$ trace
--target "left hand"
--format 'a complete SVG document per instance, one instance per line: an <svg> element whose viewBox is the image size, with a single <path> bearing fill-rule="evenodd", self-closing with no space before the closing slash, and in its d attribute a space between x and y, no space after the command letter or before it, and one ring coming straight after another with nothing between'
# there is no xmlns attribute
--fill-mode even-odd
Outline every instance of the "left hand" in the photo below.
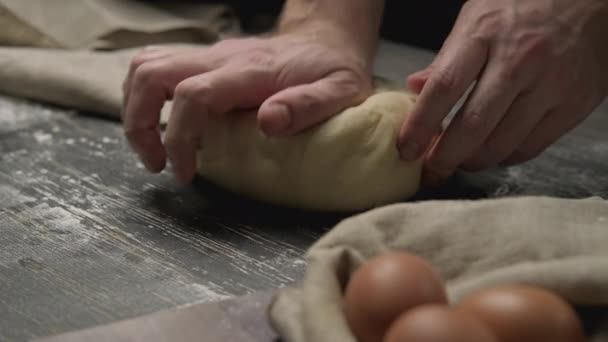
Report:
<svg viewBox="0 0 608 342"><path fill-rule="evenodd" d="M494 166L519 163L533 158L587 117L608 93L608 0L503 0L469 0L464 6L450 35L436 58L429 67L408 77L409 88L421 93L414 109L401 128L399 135L399 148L404 160L413 160L425 155L425 179L427 183L436 184L444 180L458 169L479 170ZM442 121L475 80L475 85L463 106L446 129L442 129Z"/></svg>

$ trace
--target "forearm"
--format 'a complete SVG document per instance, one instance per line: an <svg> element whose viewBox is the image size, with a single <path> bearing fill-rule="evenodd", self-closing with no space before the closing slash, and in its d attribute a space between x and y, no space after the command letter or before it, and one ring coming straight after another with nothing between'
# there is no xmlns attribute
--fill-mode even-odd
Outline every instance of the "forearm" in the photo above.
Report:
<svg viewBox="0 0 608 342"><path fill-rule="evenodd" d="M283 11L278 27L278 31L283 33L296 31L309 33L320 39L327 40L336 44L343 44L342 48L352 48L361 56L366 59L366 63L371 64L375 53L384 6L384 0L288 0Z"/></svg>

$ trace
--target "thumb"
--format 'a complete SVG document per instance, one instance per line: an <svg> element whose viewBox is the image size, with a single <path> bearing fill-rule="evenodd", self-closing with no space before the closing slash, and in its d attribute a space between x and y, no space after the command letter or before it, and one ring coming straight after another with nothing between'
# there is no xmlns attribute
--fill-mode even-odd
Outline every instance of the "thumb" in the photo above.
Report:
<svg viewBox="0 0 608 342"><path fill-rule="evenodd" d="M265 134L271 136L281 136L294 134L323 121L338 113L347 107L355 105L364 100L371 92L371 80L366 83L351 72L339 71L312 83L299 85L287 88L268 98L261 106L258 112L258 125Z"/></svg>

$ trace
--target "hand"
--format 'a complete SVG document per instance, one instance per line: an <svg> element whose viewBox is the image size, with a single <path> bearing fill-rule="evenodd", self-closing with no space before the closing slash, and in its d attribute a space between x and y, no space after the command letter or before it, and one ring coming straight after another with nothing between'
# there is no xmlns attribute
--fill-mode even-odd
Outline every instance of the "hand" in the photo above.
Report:
<svg viewBox="0 0 608 342"><path fill-rule="evenodd" d="M606 37L608 33L607 1L603 0L504 0L470 0L464 6L449 37L435 59L428 68L408 77L409 88L421 93L413 111L399 132L399 147L403 158L409 160L425 156L425 178L428 183L438 184L460 167L466 170L479 170L498 165L510 165L531 159L587 117L608 93L608 53ZM474 87L463 106L446 129L442 129L442 122L451 109L474 82Z"/></svg>
<svg viewBox="0 0 608 342"><path fill-rule="evenodd" d="M259 126L267 135L291 135L322 121L345 108L363 101L372 91L369 62L347 46L339 46L328 41L303 34L290 33L273 37L226 40L206 48L147 48L132 60L124 85L123 122L128 141L149 171L158 172L164 169L167 159L171 162L176 178L187 184L195 175L195 153L205 129L205 118L209 115L223 115L233 110L258 108L257 118ZM167 126L165 138L163 143L159 132L160 111L166 100L173 100L172 114Z"/></svg>

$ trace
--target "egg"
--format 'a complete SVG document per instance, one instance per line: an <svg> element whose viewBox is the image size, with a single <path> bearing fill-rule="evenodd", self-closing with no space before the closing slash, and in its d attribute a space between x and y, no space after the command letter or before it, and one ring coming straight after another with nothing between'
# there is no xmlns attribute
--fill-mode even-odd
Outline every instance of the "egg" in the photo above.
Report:
<svg viewBox="0 0 608 342"><path fill-rule="evenodd" d="M525 285L506 285L483 290L466 297L458 303L455 309L476 317L489 327L501 342L584 342L584 335L582 325L572 307L561 297L547 290Z"/></svg>
<svg viewBox="0 0 608 342"><path fill-rule="evenodd" d="M347 285L345 296L345 315L351 330L360 342L380 342L389 326L402 313L416 306L429 303L447 303L447 297L441 278L426 261L419 257L407 253L397 252L390 252L372 258L357 269L352 275Z"/></svg>
<svg viewBox="0 0 608 342"><path fill-rule="evenodd" d="M471 316L454 311L443 305L431 304L417 307L400 316L390 327L383 342L498 342L498 340L489 328L478 320Z"/></svg>

